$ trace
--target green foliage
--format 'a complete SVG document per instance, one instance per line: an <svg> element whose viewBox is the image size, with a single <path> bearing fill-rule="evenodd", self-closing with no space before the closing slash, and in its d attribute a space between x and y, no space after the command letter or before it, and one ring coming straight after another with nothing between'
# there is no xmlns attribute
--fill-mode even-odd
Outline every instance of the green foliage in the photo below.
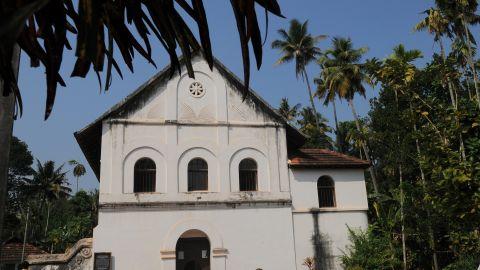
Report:
<svg viewBox="0 0 480 270"><path fill-rule="evenodd" d="M92 236L93 230L97 223L98 191L88 192L82 190L71 197L67 176L62 166L56 167L54 161L41 162L37 161L37 167L35 171L32 167L34 159L24 142L14 138L12 142L10 162L7 205L3 240L13 236L23 240L25 226L28 218L27 242L34 244L46 250L63 253L65 249L76 243L79 239Z"/></svg>
<svg viewBox="0 0 480 270"><path fill-rule="evenodd" d="M349 238L351 242L351 246L347 250L347 251L341 258L342 263L346 270L359 270L382 269L395 269L399 267L401 263L398 259L399 250L395 250L390 243L390 239L381 234L374 232L374 228L370 227L367 231L354 231L349 228Z"/></svg>
<svg viewBox="0 0 480 270"><path fill-rule="evenodd" d="M317 113L317 118L319 121L319 130L317 127L315 121L315 115L313 109L309 107L303 107L299 114L301 116L297 119L297 123L301 131L309 137L304 147L311 148L319 148L332 149L332 142L331 138L326 134L331 131L331 129L328 125L328 120L321 115L322 114Z"/></svg>
<svg viewBox="0 0 480 270"><path fill-rule="evenodd" d="M480 265L480 258L473 255L465 255L460 257L454 262L445 267L443 270L477 270Z"/></svg>
<svg viewBox="0 0 480 270"><path fill-rule="evenodd" d="M24 194L21 193L22 184L24 183L25 179L29 178L33 175L34 171L31 167L33 163L33 157L26 143L16 137L12 137L11 148L9 159L9 166L7 188L7 197L5 213L4 228L2 238L3 239L16 235L21 221L21 217L18 213L22 212L22 201L24 201Z"/></svg>

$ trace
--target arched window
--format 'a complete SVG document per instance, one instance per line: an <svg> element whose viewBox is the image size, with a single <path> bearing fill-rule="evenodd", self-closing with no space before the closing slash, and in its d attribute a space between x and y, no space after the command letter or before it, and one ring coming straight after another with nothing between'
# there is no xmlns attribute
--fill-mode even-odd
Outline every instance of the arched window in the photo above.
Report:
<svg viewBox="0 0 480 270"><path fill-rule="evenodd" d="M206 161L200 158L195 158L190 161L188 165L188 191L204 191L208 190L208 165Z"/></svg>
<svg viewBox="0 0 480 270"><path fill-rule="evenodd" d="M254 160L250 158L246 158L241 161L239 165L239 183L240 191L256 191L258 187L257 184L257 164Z"/></svg>
<svg viewBox="0 0 480 270"><path fill-rule="evenodd" d="M318 195L319 205L320 208L325 207L334 207L336 206L335 197L335 192L334 181L328 176L323 176L318 179L317 184Z"/></svg>
<svg viewBox="0 0 480 270"><path fill-rule="evenodd" d="M153 160L149 158L141 158L135 163L134 170L134 193L145 192L155 192L156 178L156 166Z"/></svg>

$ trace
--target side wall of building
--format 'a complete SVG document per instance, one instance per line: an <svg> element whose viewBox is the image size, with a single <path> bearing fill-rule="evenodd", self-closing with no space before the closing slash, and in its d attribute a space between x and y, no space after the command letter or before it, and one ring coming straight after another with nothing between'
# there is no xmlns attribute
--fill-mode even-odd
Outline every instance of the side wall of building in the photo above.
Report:
<svg viewBox="0 0 480 270"><path fill-rule="evenodd" d="M350 244L348 237L348 226L352 229L366 229L368 225L367 213L368 207L367 196L363 170L359 169L295 169L291 168L290 172L294 229L297 269L304 269L302 263L308 257L319 258L323 269L342 269L338 258L346 251L346 247ZM335 197L336 203L335 207L325 208L319 208L319 202L317 190L317 180L323 176L329 176L335 183Z"/></svg>

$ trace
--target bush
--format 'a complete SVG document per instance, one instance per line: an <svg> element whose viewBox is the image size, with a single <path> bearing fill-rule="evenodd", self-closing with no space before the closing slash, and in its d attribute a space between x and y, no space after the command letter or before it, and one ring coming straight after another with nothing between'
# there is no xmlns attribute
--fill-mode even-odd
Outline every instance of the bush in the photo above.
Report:
<svg viewBox="0 0 480 270"><path fill-rule="evenodd" d="M390 242L388 238L382 235L378 235L374 233L371 226L367 231L354 231L349 228L349 237L351 244L347 249L346 253L341 257L342 263L346 270L359 270L382 269L395 269L402 264L397 258L395 250L390 246Z"/></svg>
<svg viewBox="0 0 480 270"><path fill-rule="evenodd" d="M469 255L465 255L467 256L461 256L453 263L444 268L444 270L477 270L479 266L480 262L480 260L479 256Z"/></svg>

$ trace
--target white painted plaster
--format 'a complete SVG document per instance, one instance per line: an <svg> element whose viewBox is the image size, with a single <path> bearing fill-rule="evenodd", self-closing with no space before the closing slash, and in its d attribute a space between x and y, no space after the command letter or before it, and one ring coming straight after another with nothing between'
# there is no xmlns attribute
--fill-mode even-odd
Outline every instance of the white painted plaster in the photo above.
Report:
<svg viewBox="0 0 480 270"><path fill-rule="evenodd" d="M119 119L111 119L104 122L102 132L100 199L99 223L94 232L94 250L112 252L114 270L156 269L175 270L175 256L174 247L179 236L189 230L199 230L207 235L211 243L211 270L273 269L282 270L305 269L301 264L305 257L314 255L311 237L314 230L311 209L318 206L316 182L321 175L330 175L335 182L337 202L337 208L319 214L320 231L328 235L335 256L348 242L345 224L364 228L367 224L366 214L367 204L363 170L309 170L288 168L286 131L283 125L242 99L241 94L230 85L217 70L211 71L205 63L196 59L193 65L196 77L192 79L185 74L176 75L162 85L152 85L157 90L136 111ZM144 157L152 158L157 166L155 193L133 194L133 168L136 161ZM208 190L204 192L187 192L187 167L190 160L199 157L208 162L209 169ZM258 164L258 192L239 192L238 165L243 158L253 158ZM192 97L187 89L193 81L201 82L206 93L201 97Z"/></svg>

